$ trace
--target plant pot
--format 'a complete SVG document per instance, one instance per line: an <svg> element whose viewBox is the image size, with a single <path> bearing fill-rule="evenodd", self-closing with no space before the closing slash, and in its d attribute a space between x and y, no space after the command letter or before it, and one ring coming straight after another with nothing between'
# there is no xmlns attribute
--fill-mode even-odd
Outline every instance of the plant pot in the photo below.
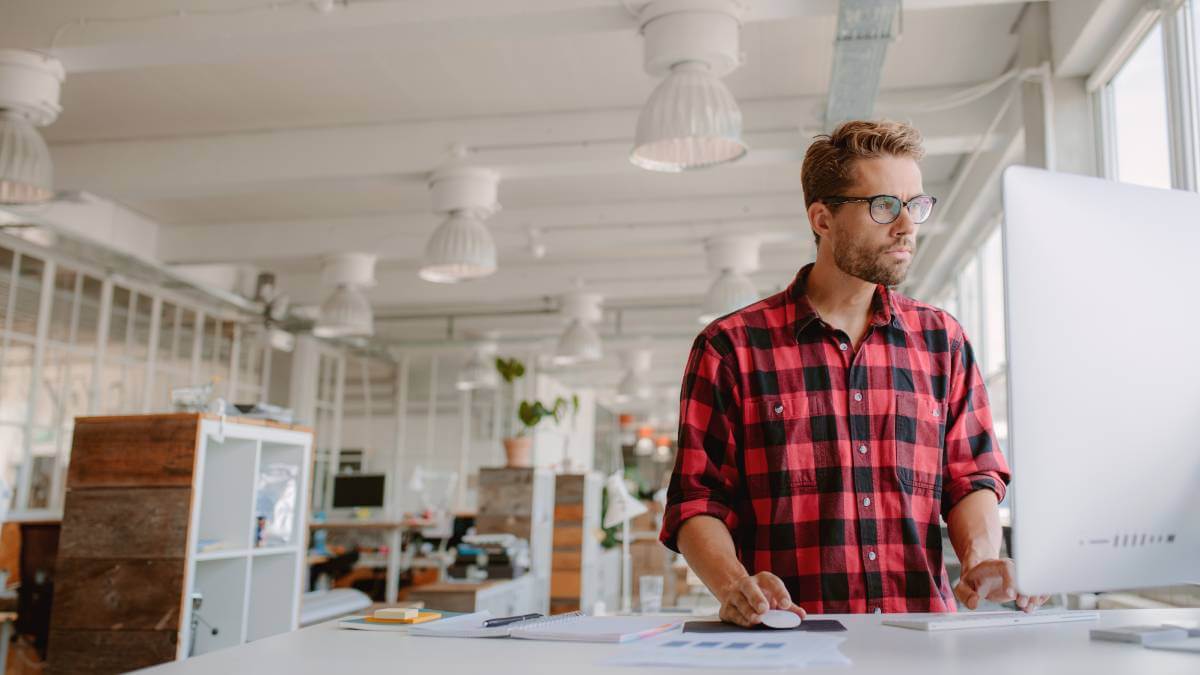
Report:
<svg viewBox="0 0 1200 675"><path fill-rule="evenodd" d="M520 436L516 437L508 438L503 439L506 455L506 466L512 468L518 467L523 468L527 468L532 466L532 438L525 436Z"/></svg>

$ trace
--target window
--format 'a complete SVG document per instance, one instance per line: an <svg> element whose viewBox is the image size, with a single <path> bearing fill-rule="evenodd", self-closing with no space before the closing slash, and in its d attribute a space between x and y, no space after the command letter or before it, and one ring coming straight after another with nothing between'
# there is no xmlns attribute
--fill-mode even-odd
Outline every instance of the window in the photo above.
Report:
<svg viewBox="0 0 1200 675"><path fill-rule="evenodd" d="M1155 25L1108 85L1106 97L1111 117L1108 144L1111 155L1110 170L1115 170L1114 178L1121 181L1162 188L1171 188L1171 156L1162 23Z"/></svg>
<svg viewBox="0 0 1200 675"><path fill-rule="evenodd" d="M202 308L169 296L171 292L122 280L118 284L108 273L73 262L46 259L44 251L7 237L0 238L0 478L11 491L14 514L61 510L74 420L78 415L169 411L171 388L221 378L216 394L226 396L226 387L240 400L257 401L261 390L261 341L256 327L246 327L217 308ZM207 316L208 334L196 334L195 325Z"/></svg>
<svg viewBox="0 0 1200 675"><path fill-rule="evenodd" d="M1003 451L1007 454L1006 351L1002 237L1000 227L996 223L981 246L970 254L966 262L934 303L954 316L962 326L972 346L977 363L986 385L997 438Z"/></svg>

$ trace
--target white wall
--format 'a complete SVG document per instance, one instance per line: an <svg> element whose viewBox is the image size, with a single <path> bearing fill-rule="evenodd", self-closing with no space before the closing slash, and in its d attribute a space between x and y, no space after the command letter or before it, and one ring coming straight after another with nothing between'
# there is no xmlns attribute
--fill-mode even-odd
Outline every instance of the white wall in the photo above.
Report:
<svg viewBox="0 0 1200 675"><path fill-rule="evenodd" d="M593 390L570 390L550 376L538 375L536 387L539 399L549 407L558 396L570 401L573 393L578 393L580 403L578 413L573 415L570 409L561 424L556 425L551 421L543 423L539 428L534 438L533 461L537 467L560 467L566 458L570 472L590 471L594 465L595 421L595 395Z"/></svg>

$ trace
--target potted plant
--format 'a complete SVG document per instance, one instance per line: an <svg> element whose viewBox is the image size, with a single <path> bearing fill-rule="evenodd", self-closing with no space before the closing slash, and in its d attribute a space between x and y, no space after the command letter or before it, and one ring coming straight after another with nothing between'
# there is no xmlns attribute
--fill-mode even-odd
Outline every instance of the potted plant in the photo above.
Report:
<svg viewBox="0 0 1200 675"><path fill-rule="evenodd" d="M528 467L532 465L532 438L530 434L541 422L551 417L556 423L560 422L568 406L568 402L562 397L557 397L551 407L537 400L524 400L517 403L515 395L515 382L526 374L524 364L516 358L506 358L496 357L496 369L508 387L509 399L516 405L515 418L522 426L514 431L513 418L506 418L505 435L503 441L506 453L506 465L510 467Z"/></svg>

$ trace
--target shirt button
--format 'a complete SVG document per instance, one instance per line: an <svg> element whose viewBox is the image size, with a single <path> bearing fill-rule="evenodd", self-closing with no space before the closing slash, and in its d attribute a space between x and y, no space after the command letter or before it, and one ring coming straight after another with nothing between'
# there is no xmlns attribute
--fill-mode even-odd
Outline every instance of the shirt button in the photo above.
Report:
<svg viewBox="0 0 1200 675"><path fill-rule="evenodd" d="M838 348L842 351L847 351L849 346L845 343L840 343Z"/></svg>
<svg viewBox="0 0 1200 675"><path fill-rule="evenodd" d="M783 412L784 408L785 407L781 404L777 404L774 409L775 413L779 414Z"/></svg>
<svg viewBox="0 0 1200 675"><path fill-rule="evenodd" d="M938 408L934 408L932 412L932 416L935 417L939 417L940 413L939 409Z"/></svg>
<svg viewBox="0 0 1200 675"><path fill-rule="evenodd" d="M863 397L861 392L856 392L854 395L854 400L858 402L862 401Z"/></svg>
<svg viewBox="0 0 1200 675"><path fill-rule="evenodd" d="M860 445L858 449L859 453L864 455L868 453L868 449L866 445Z"/></svg>
<svg viewBox="0 0 1200 675"><path fill-rule="evenodd" d="M871 498L867 497L863 499L862 503L864 507L869 507L871 503Z"/></svg>
<svg viewBox="0 0 1200 675"><path fill-rule="evenodd" d="M868 559L872 561L876 560L877 556L875 552L872 551L868 553Z"/></svg>

